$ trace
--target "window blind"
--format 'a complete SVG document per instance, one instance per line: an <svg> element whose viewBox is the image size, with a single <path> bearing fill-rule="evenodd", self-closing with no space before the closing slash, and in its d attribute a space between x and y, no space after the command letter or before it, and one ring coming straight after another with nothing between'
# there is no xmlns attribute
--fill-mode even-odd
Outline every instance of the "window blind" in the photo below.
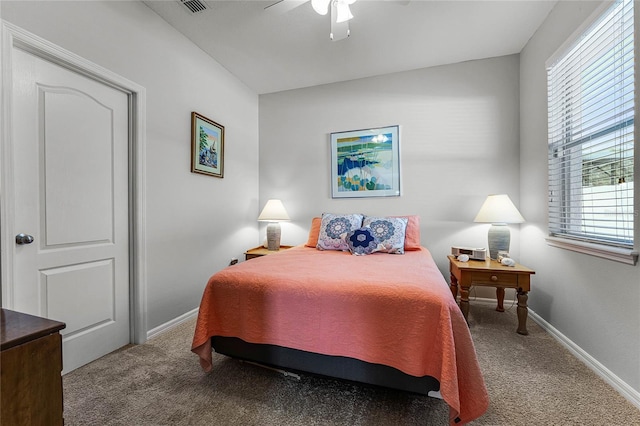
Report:
<svg viewBox="0 0 640 426"><path fill-rule="evenodd" d="M549 232L550 236L608 245L623 248L633 248L634 228L634 46L633 0L619 0L612 5L576 39L547 65L548 91L548 124Z"/></svg>

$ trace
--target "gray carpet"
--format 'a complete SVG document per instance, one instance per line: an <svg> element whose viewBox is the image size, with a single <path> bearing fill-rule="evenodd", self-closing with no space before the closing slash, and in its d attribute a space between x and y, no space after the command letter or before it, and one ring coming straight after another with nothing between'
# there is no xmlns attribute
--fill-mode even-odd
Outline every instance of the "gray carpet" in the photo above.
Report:
<svg viewBox="0 0 640 426"><path fill-rule="evenodd" d="M252 365L214 354L214 371L208 375L201 371L196 356L189 351L195 321L189 321L141 345L126 347L64 376L65 425L381 425L447 425L448 408L442 400L396 391L305 375L298 381ZM475 305L471 307L470 326L491 400L488 412L472 425L640 425L640 412L530 320L528 325L530 336L515 334L517 320L514 309L501 314L486 306Z"/></svg>

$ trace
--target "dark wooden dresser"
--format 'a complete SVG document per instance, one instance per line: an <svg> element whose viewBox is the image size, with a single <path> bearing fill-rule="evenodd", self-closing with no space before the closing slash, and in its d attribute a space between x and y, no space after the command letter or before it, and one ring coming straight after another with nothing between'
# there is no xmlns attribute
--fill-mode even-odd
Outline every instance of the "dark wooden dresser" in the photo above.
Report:
<svg viewBox="0 0 640 426"><path fill-rule="evenodd" d="M1 308L0 329L0 424L16 426L21 425L63 425L62 365L62 343L59 331L65 327L64 323Z"/></svg>

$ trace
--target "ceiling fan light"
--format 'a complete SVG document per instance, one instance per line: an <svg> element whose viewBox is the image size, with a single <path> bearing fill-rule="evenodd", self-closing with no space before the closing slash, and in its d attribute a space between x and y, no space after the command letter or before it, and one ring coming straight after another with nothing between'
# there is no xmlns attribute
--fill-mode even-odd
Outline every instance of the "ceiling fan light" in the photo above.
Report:
<svg viewBox="0 0 640 426"><path fill-rule="evenodd" d="M331 1L332 0L311 0L311 3L313 8L318 14L322 15L326 15L328 12L329 5Z"/></svg>
<svg viewBox="0 0 640 426"><path fill-rule="evenodd" d="M337 0L336 3L337 14L336 21L338 23L344 22L353 19L353 15L351 13L349 6L349 4L343 1Z"/></svg>

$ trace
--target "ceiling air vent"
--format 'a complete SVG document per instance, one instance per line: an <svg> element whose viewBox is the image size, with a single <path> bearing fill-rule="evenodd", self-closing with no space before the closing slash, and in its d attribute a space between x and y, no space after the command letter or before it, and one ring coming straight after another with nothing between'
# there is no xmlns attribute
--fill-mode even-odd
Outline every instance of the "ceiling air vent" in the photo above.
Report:
<svg viewBox="0 0 640 426"><path fill-rule="evenodd" d="M210 8L205 4L205 2L201 0L200 0L179 0L180 3L193 14L200 13Z"/></svg>

